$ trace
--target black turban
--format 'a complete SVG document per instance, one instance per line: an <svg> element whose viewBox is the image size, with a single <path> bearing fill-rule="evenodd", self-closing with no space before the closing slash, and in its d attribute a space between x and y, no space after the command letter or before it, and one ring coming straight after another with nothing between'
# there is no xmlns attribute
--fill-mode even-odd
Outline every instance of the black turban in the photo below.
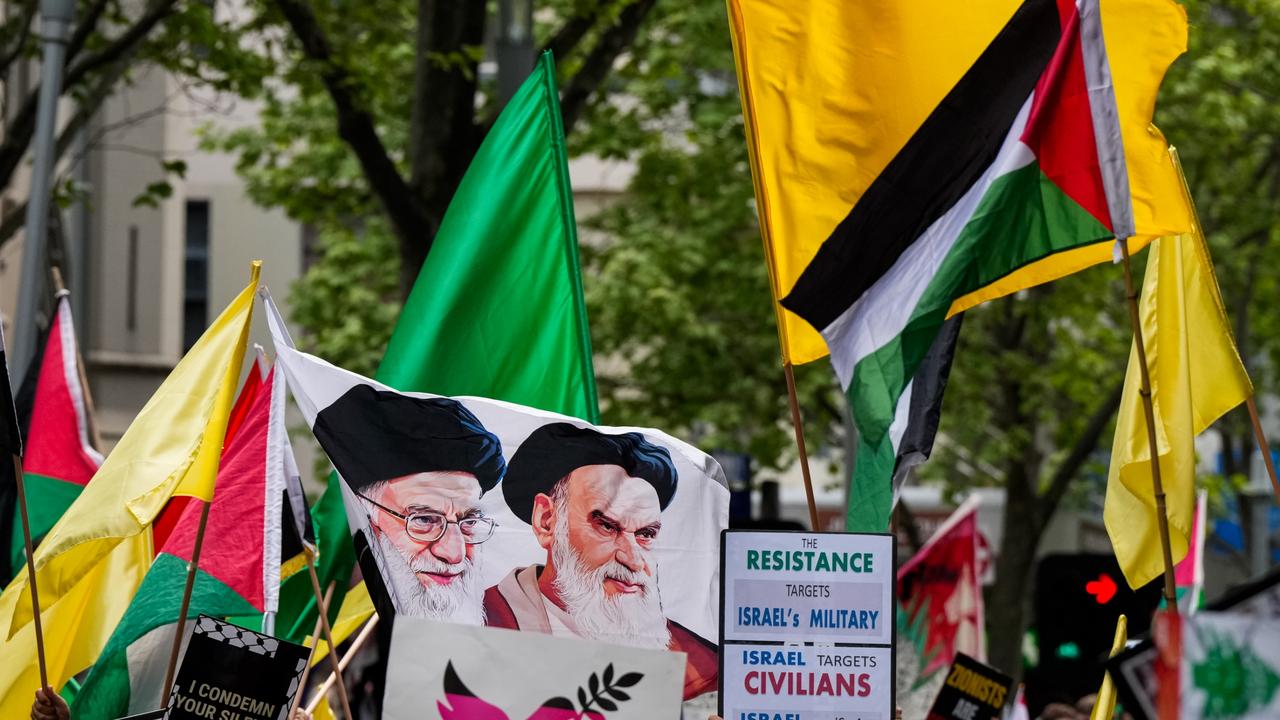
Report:
<svg viewBox="0 0 1280 720"><path fill-rule="evenodd" d="M352 489L358 491L376 483L411 474L426 472L463 472L475 475L484 494L502 479L506 469L498 438L486 430L474 414L457 401L447 398L419 398L376 389L359 383L318 414L312 431L336 468Z"/></svg>
<svg viewBox="0 0 1280 720"><path fill-rule="evenodd" d="M589 428L580 428L568 423L552 423L538 428L522 443L511 460L503 490L504 499L515 515L527 523L531 522L534 499L537 494L550 494L555 484L578 468L593 465L614 465L623 468L630 476L645 480L656 490L661 509L667 507L675 493L677 480L675 468L667 449L651 442L639 433L633 432L617 435L608 435Z"/></svg>

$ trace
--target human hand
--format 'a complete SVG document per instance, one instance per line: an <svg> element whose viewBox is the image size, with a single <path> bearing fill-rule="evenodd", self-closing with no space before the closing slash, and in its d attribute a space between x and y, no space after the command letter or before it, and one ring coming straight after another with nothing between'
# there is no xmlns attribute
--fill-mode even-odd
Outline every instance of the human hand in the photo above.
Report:
<svg viewBox="0 0 1280 720"><path fill-rule="evenodd" d="M50 688L46 687L37 689L31 711L31 720L70 720L70 713L69 708L65 700Z"/></svg>

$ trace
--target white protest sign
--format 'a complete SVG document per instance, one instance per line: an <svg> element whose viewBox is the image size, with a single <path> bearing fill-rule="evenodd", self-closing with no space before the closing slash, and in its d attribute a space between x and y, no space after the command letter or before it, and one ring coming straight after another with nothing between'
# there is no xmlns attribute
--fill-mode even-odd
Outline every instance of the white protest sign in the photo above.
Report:
<svg viewBox="0 0 1280 720"><path fill-rule="evenodd" d="M894 548L892 536L863 534L730 531L724 534L724 586L723 639L727 641L760 642L765 641L847 643L892 645L893 639Z"/></svg>
<svg viewBox="0 0 1280 720"><path fill-rule="evenodd" d="M894 687L893 669L895 549L891 535L831 533L728 531L722 535L722 715L728 720L889 720L893 717Z"/></svg>
<svg viewBox="0 0 1280 720"><path fill-rule="evenodd" d="M395 621L384 699L385 720L569 720L576 717L592 720L634 720L679 717L685 666L683 653L643 649L533 633L429 621L401 615Z"/></svg>

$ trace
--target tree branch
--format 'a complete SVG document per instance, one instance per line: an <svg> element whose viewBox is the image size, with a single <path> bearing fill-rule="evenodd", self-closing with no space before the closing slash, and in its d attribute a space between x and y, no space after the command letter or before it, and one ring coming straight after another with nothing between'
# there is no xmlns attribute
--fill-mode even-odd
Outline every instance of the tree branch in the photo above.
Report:
<svg viewBox="0 0 1280 720"><path fill-rule="evenodd" d="M178 0L152 0L148 4L145 12L126 30L100 50L86 57L68 68L65 73L63 87L64 92L82 81L88 74L132 55L150 32L163 20L175 10Z"/></svg>
<svg viewBox="0 0 1280 720"><path fill-rule="evenodd" d="M78 103L76 109L60 132L55 143L54 160L55 167L74 142L78 133L83 130L122 76L128 65L128 59L122 60L99 76L95 85ZM0 220L0 247L4 246L25 223L25 216L27 201L23 201ZM75 162L83 162L85 158L77 158Z"/></svg>
<svg viewBox="0 0 1280 720"><path fill-rule="evenodd" d="M68 62L72 61L83 49L92 33L97 29L97 25L109 4L109 0L96 0L84 15L73 32L68 42L66 58Z"/></svg>
<svg viewBox="0 0 1280 720"><path fill-rule="evenodd" d="M372 191L384 208L401 243L416 238L431 238L435 231L429 216L400 173L378 134L373 116L357 97L352 78L334 59L332 47L317 18L305 0L275 0L307 58L317 66L320 78L335 106L339 135L354 152Z"/></svg>
<svg viewBox="0 0 1280 720"><path fill-rule="evenodd" d="M178 0L151 0L146 12L125 31L100 50L71 67L65 73L62 91L64 95L86 80L91 72L131 59L145 38L158 23L173 11ZM18 111L5 129L4 141L0 146L0 189L7 188L17 167L27 152L34 132L39 93L39 84L24 99Z"/></svg>
<svg viewBox="0 0 1280 720"><path fill-rule="evenodd" d="M1118 409L1123 391L1123 381L1115 384L1095 409L1070 451L1054 472L1045 491L1041 496L1038 504L1036 521L1039 527L1043 528L1055 511L1062 498L1088 458L1095 450L1111 418Z"/></svg>
<svg viewBox="0 0 1280 720"><path fill-rule="evenodd" d="M38 6L37 0L28 0L18 21L18 35L13 47L0 58L0 74L5 74L14 61L21 56L26 46L27 40L35 34L30 31L30 27Z"/></svg>
<svg viewBox="0 0 1280 720"><path fill-rule="evenodd" d="M606 30L585 59L580 70L569 82L562 93L561 102L564 130L568 135L581 116L590 98L598 89L611 72L615 63L622 53L633 43L644 20L656 4L656 0L636 0L621 12L615 24Z"/></svg>
<svg viewBox="0 0 1280 720"><path fill-rule="evenodd" d="M595 11L571 17L555 32L539 50L539 54L550 51L558 61L570 55L578 46L596 22L600 14L599 5Z"/></svg>

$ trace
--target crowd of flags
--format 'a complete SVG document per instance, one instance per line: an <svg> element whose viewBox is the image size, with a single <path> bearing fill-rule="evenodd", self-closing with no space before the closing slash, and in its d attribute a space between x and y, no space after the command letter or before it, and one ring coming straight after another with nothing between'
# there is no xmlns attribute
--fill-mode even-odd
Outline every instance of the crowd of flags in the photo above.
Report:
<svg viewBox="0 0 1280 720"><path fill-rule="evenodd" d="M939 2L878 4L823 0L801 3L729 0L729 12L760 217L785 363L804 363L830 355L858 426L858 451L848 509L849 530L884 531L906 468L929 456L963 310L1113 258L1117 237L1130 253L1152 244L1139 305L1175 563L1194 545L1194 437L1254 391L1232 338L1208 253L1175 159L1149 119L1165 67L1186 47L1185 16L1162 1L1029 0L968 6ZM71 698L76 718L111 718L159 706L172 647L184 621L201 613L239 619L298 642L317 634L317 587L327 589L335 641L350 636L373 613L363 586L349 587L354 559L337 476L309 510L285 425L285 381L260 350L243 373L260 272L255 262L248 284L180 361L105 459L97 439L68 300L60 296L21 419L7 387L0 387L0 442L21 464L34 556L27 558L18 507L0 507L6 587L0 605L0 717L24 716L42 675ZM554 63L546 54L487 134L453 199L378 370L377 379L399 390L492 397L596 421L599 414ZM983 656L982 545L974 508L966 506L900 573L905 629L919 646L922 676L933 674L959 652ZM1135 352L1122 399L1107 489L1106 525L1125 576L1136 588L1164 572ZM961 568L962 583L930 584L930 562ZM966 608L960 621L934 612L942 604ZM27 562L39 588L39 606L33 605ZM37 649L36 618L44 634L43 660Z"/></svg>

